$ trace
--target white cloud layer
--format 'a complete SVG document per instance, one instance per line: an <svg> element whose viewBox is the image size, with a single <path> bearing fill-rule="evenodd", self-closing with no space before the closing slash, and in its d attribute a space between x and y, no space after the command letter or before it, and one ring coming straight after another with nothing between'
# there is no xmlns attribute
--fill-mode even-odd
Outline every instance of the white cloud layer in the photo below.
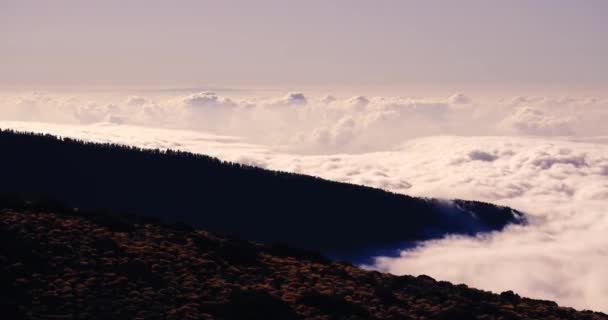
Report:
<svg viewBox="0 0 608 320"><path fill-rule="evenodd" d="M51 133L97 141L122 143L150 148L172 148L213 155L224 159L268 168L315 175L334 180L373 186L412 195L482 200L512 206L530 214L530 225L509 227L506 231L477 237L454 237L426 243L397 257L381 257L370 267L398 274L428 274L434 277L495 291L513 290L523 295L555 300L564 305L608 311L608 275L604 269L608 262L608 142L608 102L598 98L559 99L522 97L485 103L461 94L439 99L421 99L389 97L317 98L294 92L277 98L230 98L211 93L203 93L188 96L158 97L131 96L126 98L89 101L84 99L39 94L1 97L0 127Z"/></svg>
<svg viewBox="0 0 608 320"><path fill-rule="evenodd" d="M529 136L587 136L608 135L608 126L603 125L608 119L608 100L596 97L570 98L519 97L492 101L475 99L460 93L441 98L375 97L360 96L337 98L331 96L310 97L299 91L276 97L224 97L211 91L182 96L99 96L95 97L77 96L71 97L49 94L4 95L0 101L0 120L52 122L78 124L109 123L191 130L244 137L249 142L277 147L299 153L369 152L386 150L409 138L437 135L506 135Z"/></svg>

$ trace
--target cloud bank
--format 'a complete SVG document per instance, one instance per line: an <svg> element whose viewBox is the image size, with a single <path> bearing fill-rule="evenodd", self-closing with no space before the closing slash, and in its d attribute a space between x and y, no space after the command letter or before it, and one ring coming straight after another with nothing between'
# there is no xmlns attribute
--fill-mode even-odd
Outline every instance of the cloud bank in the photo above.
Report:
<svg viewBox="0 0 608 320"><path fill-rule="evenodd" d="M608 135L608 127L602 124L608 119L608 100L595 97L571 98L521 97L491 100L476 99L460 93L445 98L377 97L356 96L338 98L331 96L308 96L301 92L292 92L278 97L225 97L212 92L202 92L189 95L122 96L67 96L47 94L4 95L0 101L0 120L49 122L75 124L111 123L198 131L223 135L240 136L252 143L267 145L299 153L326 154L340 152L356 153L387 150L407 139L435 135L497 135L520 136L589 136Z"/></svg>

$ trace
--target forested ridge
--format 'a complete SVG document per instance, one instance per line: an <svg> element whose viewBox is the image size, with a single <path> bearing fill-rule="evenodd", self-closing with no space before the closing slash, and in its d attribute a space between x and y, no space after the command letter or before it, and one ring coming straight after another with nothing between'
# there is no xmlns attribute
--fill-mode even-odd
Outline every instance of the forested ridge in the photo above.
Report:
<svg viewBox="0 0 608 320"><path fill-rule="evenodd" d="M452 202L411 197L362 186L330 181L305 175L267 170L250 166L222 161L208 156L172 150L152 150L122 145L94 143L48 135L16 132L5 130L0 132L0 164L1 176L0 191L41 199L47 198L63 200L70 206L88 209L104 209L156 217L168 222L181 222L215 232L230 234L246 239L286 243L331 254L346 254L364 249L443 236L448 233L473 234L480 232L501 229L507 224L524 222L522 214L512 209L479 202L457 200Z"/></svg>

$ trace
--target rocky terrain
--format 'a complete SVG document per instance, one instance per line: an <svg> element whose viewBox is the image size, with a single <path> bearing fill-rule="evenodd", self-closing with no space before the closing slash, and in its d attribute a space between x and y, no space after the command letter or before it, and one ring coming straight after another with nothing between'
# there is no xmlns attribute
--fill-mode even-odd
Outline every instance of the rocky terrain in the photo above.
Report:
<svg viewBox="0 0 608 320"><path fill-rule="evenodd" d="M320 254L281 245L268 245L235 239L180 225L166 225L147 218L71 210L54 209L53 203L26 205L5 200L0 215L0 310L3 319L608 319L608 315L562 307L553 302L524 298L512 292L496 294L432 279L426 276L398 276L363 270L347 263L332 262Z"/></svg>

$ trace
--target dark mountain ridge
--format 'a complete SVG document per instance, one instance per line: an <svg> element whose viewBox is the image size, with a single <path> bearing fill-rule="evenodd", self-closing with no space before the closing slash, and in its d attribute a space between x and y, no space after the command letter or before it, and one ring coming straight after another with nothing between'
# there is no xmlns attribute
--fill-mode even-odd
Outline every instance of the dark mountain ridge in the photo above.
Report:
<svg viewBox="0 0 608 320"><path fill-rule="evenodd" d="M234 235L245 239L285 243L304 248L318 250L336 257L350 257L370 248L382 248L401 243L441 237L447 234L473 234L501 229L511 223L525 223L522 213L509 208L480 202L457 200L451 201L416 198L358 185L335 182L298 174L274 171L228 162L202 155L170 150L149 150L114 144L102 144L38 134L0 131L0 167L1 173L0 192L13 192L28 198L49 198L64 199L69 206L87 209L106 209L156 217L167 222L182 222L211 231Z"/></svg>

